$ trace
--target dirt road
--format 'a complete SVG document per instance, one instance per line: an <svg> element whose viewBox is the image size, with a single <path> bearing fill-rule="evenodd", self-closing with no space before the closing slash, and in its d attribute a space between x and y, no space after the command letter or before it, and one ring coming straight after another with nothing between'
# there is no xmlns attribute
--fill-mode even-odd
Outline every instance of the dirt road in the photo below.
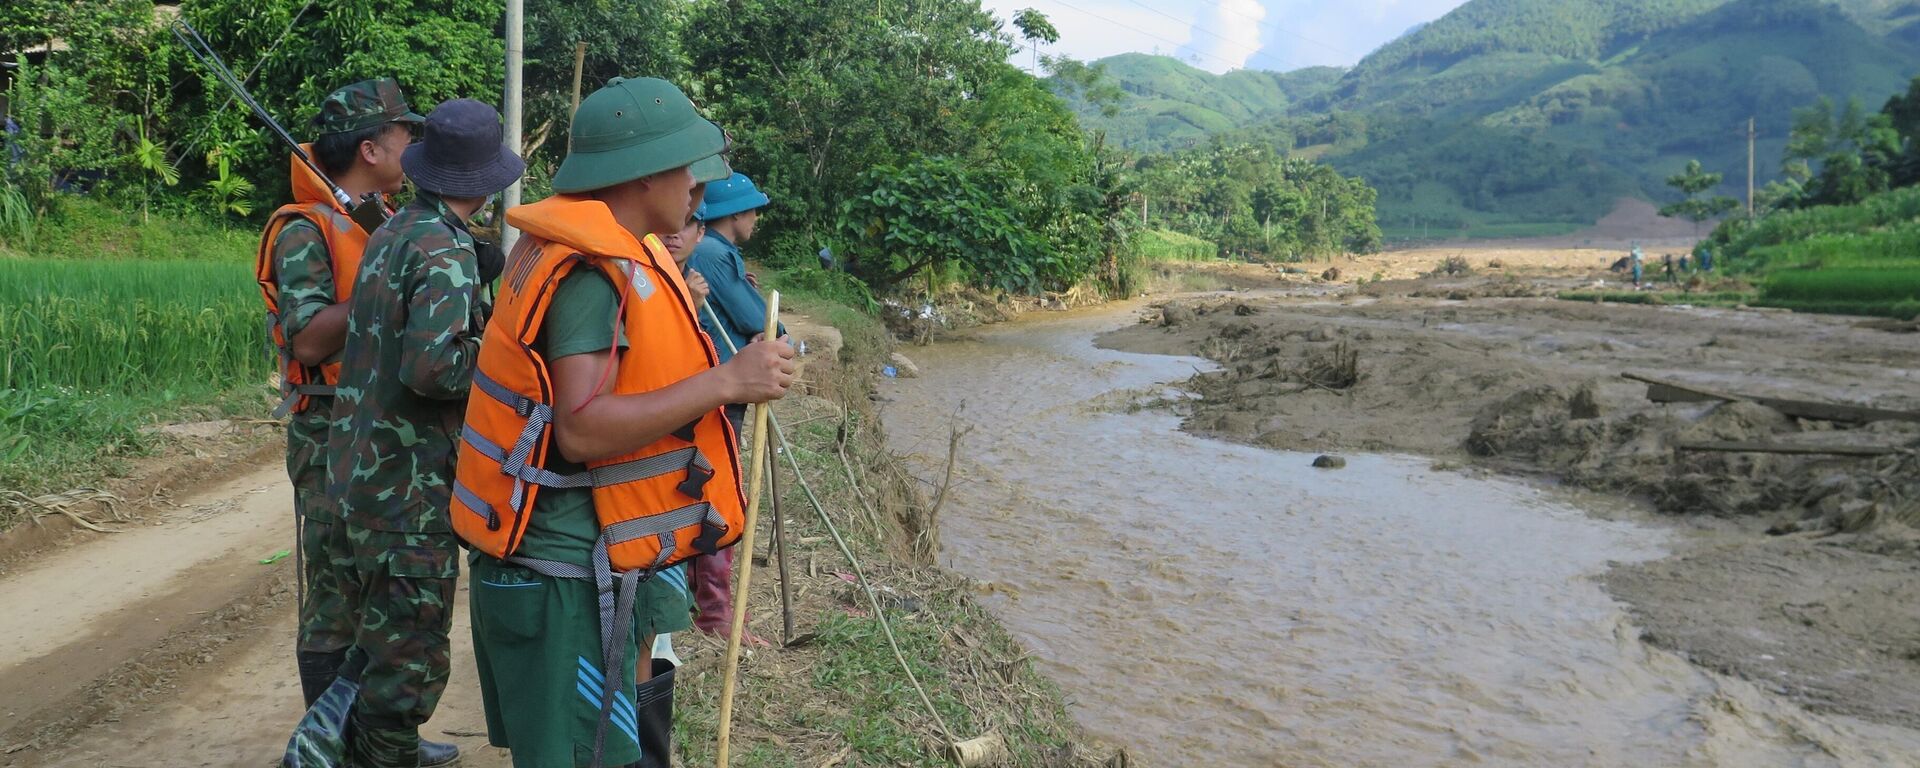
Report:
<svg viewBox="0 0 1920 768"><path fill-rule="evenodd" d="M141 521L116 534L77 534L66 547L28 559L0 577L0 601L8 615L0 636L12 651L0 660L0 766L88 767L261 766L276 764L292 725L300 715L300 693L293 667L293 558L261 563L293 545L291 491L278 460L235 468L234 474L178 501L143 510ZM499 751L487 747L472 666L456 664L447 697L423 734L458 743L468 752L467 767L501 768L510 764ZM454 656L471 658L463 608L455 611Z"/></svg>

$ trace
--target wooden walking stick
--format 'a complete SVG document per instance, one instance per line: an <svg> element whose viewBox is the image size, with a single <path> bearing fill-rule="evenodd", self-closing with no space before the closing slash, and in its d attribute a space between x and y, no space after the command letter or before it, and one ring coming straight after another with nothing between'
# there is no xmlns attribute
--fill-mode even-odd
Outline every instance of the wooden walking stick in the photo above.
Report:
<svg viewBox="0 0 1920 768"><path fill-rule="evenodd" d="M738 545L748 555L740 560L740 574L734 590L731 629L728 639L719 714L717 754L717 765L721 768L728 766L730 730L740 648L745 628L746 606L753 563L754 542L766 460L767 435L771 404L764 403L754 406L754 424L752 434L752 454L744 533ZM777 334L780 293L774 290L770 295L764 333Z"/></svg>

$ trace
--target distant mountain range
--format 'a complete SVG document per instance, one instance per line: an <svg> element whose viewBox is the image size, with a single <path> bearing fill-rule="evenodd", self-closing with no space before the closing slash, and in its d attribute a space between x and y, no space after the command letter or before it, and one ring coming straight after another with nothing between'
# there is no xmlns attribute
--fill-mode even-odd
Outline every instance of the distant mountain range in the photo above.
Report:
<svg viewBox="0 0 1920 768"><path fill-rule="evenodd" d="M1362 175L1380 191L1380 220L1391 236L1461 234L1492 236L1569 230L1599 220L1623 195L1664 202L1673 195L1661 182L1693 158L1726 175L1723 194L1744 194L1746 119L1757 120L1759 184L1775 176L1793 111L1827 95L1840 102L1855 96L1873 111L1920 71L1920 0L1472 0L1438 20L1412 29L1348 69L1318 67L1283 73L1243 70L1216 76L1167 57L1128 53L1096 62L1127 93L1115 115L1078 103L1084 122L1121 146L1144 151L1179 149L1213 140L1264 141L1328 161L1344 172Z"/></svg>

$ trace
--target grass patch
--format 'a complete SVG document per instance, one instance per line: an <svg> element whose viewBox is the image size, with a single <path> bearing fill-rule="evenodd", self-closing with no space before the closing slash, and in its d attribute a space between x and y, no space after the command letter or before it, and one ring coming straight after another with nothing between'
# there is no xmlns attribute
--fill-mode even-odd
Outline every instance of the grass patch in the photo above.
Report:
<svg viewBox="0 0 1920 768"><path fill-rule="evenodd" d="M165 441L149 429L157 424L264 415L272 405L266 388L201 386L140 393L106 392L53 388L26 390L0 390L0 487L31 496L97 484L101 478L125 477L129 459L155 454ZM18 522L12 510L0 504L0 532Z"/></svg>
<svg viewBox="0 0 1920 768"><path fill-rule="evenodd" d="M32 225L32 237L0 241L0 255L54 259L126 259L147 261L215 260L249 262L257 249L260 231L249 224L230 225L199 216L182 216L155 210L144 222L137 212L118 210L107 203L87 197L65 195L52 210Z"/></svg>
<svg viewBox="0 0 1920 768"><path fill-rule="evenodd" d="M1684 293L1679 292L1643 291L1564 291L1555 295L1560 300L1650 305L1660 306L1666 305L1719 306L1730 307L1744 304L1753 305L1756 293L1728 291Z"/></svg>
<svg viewBox="0 0 1920 768"><path fill-rule="evenodd" d="M1134 243L1139 259L1144 262L1201 262L1218 260L1218 246L1210 241L1172 230L1157 229L1140 232L1135 236Z"/></svg>

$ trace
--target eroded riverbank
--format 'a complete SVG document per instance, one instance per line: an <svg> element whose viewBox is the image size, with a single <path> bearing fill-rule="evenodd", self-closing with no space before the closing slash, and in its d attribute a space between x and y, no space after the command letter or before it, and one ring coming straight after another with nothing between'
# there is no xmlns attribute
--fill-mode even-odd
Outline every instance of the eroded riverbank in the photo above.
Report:
<svg viewBox="0 0 1920 768"><path fill-rule="evenodd" d="M1818 715L1745 681L1709 673L1640 640L1640 632L1598 582L1612 562L1654 562L1683 544L1669 528L1593 517L1561 496L1526 484L1433 470L1431 460L1392 455L1353 456L1344 471L1313 470L1311 456L1194 437L1168 411L1135 409L1209 363L1197 359L1097 350L1094 335L1133 323L1139 304L1029 318L914 352L923 376L883 386L889 440L928 479L943 473L950 430L964 428L953 487L941 512L945 562L995 587L991 605L1068 693L1076 715L1096 736L1125 745L1154 765L1564 764L1895 765L1911 763L1920 741L1913 731L1835 715Z"/></svg>

